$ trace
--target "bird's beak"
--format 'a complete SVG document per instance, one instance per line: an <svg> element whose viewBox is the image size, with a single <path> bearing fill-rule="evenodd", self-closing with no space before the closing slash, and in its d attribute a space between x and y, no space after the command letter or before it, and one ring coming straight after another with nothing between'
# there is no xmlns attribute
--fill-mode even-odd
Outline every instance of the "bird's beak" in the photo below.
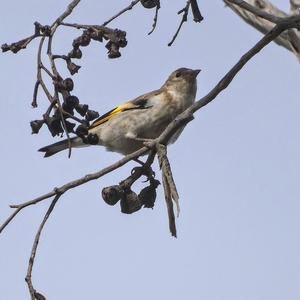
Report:
<svg viewBox="0 0 300 300"><path fill-rule="evenodd" d="M195 79L199 73L200 73L201 69L194 69L196 70L192 70L192 74L194 75Z"/></svg>

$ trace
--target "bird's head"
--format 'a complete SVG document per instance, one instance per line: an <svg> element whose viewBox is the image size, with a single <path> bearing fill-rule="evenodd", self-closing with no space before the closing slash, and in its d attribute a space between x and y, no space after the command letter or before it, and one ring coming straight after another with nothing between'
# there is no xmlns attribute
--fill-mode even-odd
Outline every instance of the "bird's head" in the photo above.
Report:
<svg viewBox="0 0 300 300"><path fill-rule="evenodd" d="M187 91L191 89L196 89L197 82L196 80L197 76L201 70L199 69L194 69L196 70L185 68L180 68L171 73L171 74L164 85L168 88L176 89L177 90L181 90L182 92Z"/></svg>

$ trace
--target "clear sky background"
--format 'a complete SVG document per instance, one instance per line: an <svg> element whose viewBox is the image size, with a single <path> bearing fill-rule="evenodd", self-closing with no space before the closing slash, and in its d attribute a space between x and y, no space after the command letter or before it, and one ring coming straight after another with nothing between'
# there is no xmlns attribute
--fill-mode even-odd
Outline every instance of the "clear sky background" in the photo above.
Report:
<svg viewBox="0 0 300 300"><path fill-rule="evenodd" d="M267 300L298 300L300 296L300 117L300 87L299 64L293 54L272 43L246 65L228 88L212 103L199 111L175 145L169 147L169 156L181 199L181 215L177 220L178 240L169 235L166 209L161 186L154 210L142 210L132 215L121 214L119 206L111 207L105 204L101 197L101 188L117 183L128 175L134 164L130 164L97 181L92 182L69 192L61 198L49 220L42 235L33 272L33 281L36 288L50 299L60 300L71 299L136 299ZM175 13L185 5L183 1L163 1L157 30L150 37L146 34L151 28L154 10L145 10L139 6L110 25L127 31L128 43L120 59L107 60L105 45L96 43L83 50L82 68L75 78L75 94L92 108L102 113L145 92L159 88L171 72L179 67L202 68L198 81L198 98L205 95L241 56L261 38L261 34L243 22L220 1L199 1L205 20L200 25L189 21L184 27L173 47L166 47L181 20ZM44 160L37 149L55 141L44 128L39 135L31 135L29 121L40 118L48 102L39 96L40 107L34 110L30 106L36 75L36 54L38 42L34 41L26 50L16 55L9 53L0 55L1 115L1 187L0 218L1 224L11 212L9 204L27 201L69 181L104 168L122 157L118 154L110 153L99 147L92 147L74 151L70 160L65 152ZM49 200L23 211L0 236L0 300L30 299L24 279L34 235L50 202ZM66 7L70 0L29 0L25 1L2 1L0 8L0 42L14 42L32 33L34 20L49 25ZM83 1L67 21L99 25L130 2L129 1ZM80 33L72 29L60 30L54 41L55 53L64 54L70 50L73 38ZM289 1L272 1L288 11Z"/></svg>

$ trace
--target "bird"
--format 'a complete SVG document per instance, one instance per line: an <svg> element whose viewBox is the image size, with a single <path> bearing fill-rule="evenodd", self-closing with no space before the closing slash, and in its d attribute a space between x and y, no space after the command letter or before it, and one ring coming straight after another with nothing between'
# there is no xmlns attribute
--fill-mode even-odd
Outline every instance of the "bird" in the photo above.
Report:
<svg viewBox="0 0 300 300"><path fill-rule="evenodd" d="M172 72L161 88L142 95L115 108L95 120L88 128L88 133L97 137L97 145L103 146L109 151L116 152L125 155L132 153L144 146L145 141L149 141L157 138L172 121L181 113L194 103L197 90L197 76L201 70L199 69L180 68ZM69 141L72 148L78 148L85 147L90 145L80 137L76 136L69 140L67 139L45 146L37 151L44 152L44 157L48 157L69 148ZM175 132L168 142L170 144L175 142L183 130L183 126Z"/></svg>

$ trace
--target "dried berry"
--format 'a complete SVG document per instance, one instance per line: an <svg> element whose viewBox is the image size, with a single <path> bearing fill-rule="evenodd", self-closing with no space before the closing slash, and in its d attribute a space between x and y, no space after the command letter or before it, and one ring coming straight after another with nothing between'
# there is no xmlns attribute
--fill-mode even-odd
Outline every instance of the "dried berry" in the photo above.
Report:
<svg viewBox="0 0 300 300"><path fill-rule="evenodd" d="M70 92L71 91L73 90L74 86L73 80L71 78L67 78L63 80L62 84L65 90Z"/></svg>
<svg viewBox="0 0 300 300"><path fill-rule="evenodd" d="M51 27L48 25L44 25L46 26L41 26L40 28L40 32L45 36L50 36L51 32Z"/></svg>
<svg viewBox="0 0 300 300"><path fill-rule="evenodd" d="M72 44L73 48L79 48L79 47L81 44L81 36L79 37L75 39L74 39Z"/></svg>
<svg viewBox="0 0 300 300"><path fill-rule="evenodd" d="M74 107L70 105L68 105L68 104L64 102L62 105L62 109L66 112L72 115L74 115Z"/></svg>
<svg viewBox="0 0 300 300"><path fill-rule="evenodd" d="M90 133L89 135L88 133L87 140L86 138L88 144L93 145L97 145L99 142L99 138L97 134L94 134Z"/></svg>
<svg viewBox="0 0 300 300"><path fill-rule="evenodd" d="M71 106L69 107L75 108L78 104L79 106L79 99L75 96L68 96L65 100L66 105Z"/></svg>
<svg viewBox="0 0 300 300"><path fill-rule="evenodd" d="M85 120L91 121L99 117L99 113L95 111L91 110L88 110L85 117L87 119Z"/></svg>
<svg viewBox="0 0 300 300"><path fill-rule="evenodd" d="M31 121L30 124L32 130L32 134L37 134L44 123L44 120L33 120L35 121Z"/></svg>
<svg viewBox="0 0 300 300"><path fill-rule="evenodd" d="M85 115L88 110L88 105L84 104L79 104L75 106L76 111L82 116L86 116Z"/></svg>
<svg viewBox="0 0 300 300"><path fill-rule="evenodd" d="M71 58L80 59L82 56L82 51L78 48L74 47L76 48L74 48L69 52L68 57Z"/></svg>
<svg viewBox="0 0 300 300"><path fill-rule="evenodd" d="M84 47L89 45L90 41L91 40L89 35L85 34L84 33L81 37L81 41L80 45Z"/></svg>
<svg viewBox="0 0 300 300"><path fill-rule="evenodd" d="M77 127L75 132L77 136L82 137L83 137L88 134L88 128L85 126L81 124L82 125L80 125Z"/></svg>
<svg viewBox="0 0 300 300"><path fill-rule="evenodd" d="M52 136L55 136L60 134L64 132L62 127L60 119L56 117L46 117L45 121L47 125L50 132L51 132Z"/></svg>
<svg viewBox="0 0 300 300"><path fill-rule="evenodd" d="M144 206L146 208L153 208L155 203L156 197L156 190L157 186L161 183L159 181L154 179L150 179L150 185L142 189L138 196L141 202Z"/></svg>
<svg viewBox="0 0 300 300"><path fill-rule="evenodd" d="M129 214L133 213L141 209L142 205L142 204L136 193L131 190L127 190L122 197L121 202L120 200L121 211L122 213Z"/></svg>
<svg viewBox="0 0 300 300"><path fill-rule="evenodd" d="M110 205L115 205L121 198L123 194L123 189L118 185L114 185L112 186L106 187L102 189L102 197L105 202Z"/></svg>
<svg viewBox="0 0 300 300"><path fill-rule="evenodd" d="M153 8L157 6L158 2L157 0L141 0L141 3L143 6L144 7L148 9L149 9Z"/></svg>
<svg viewBox="0 0 300 300"><path fill-rule="evenodd" d="M70 122L66 120L65 119L65 123L67 132L74 132L74 127L77 125L74 123Z"/></svg>
<svg viewBox="0 0 300 300"><path fill-rule="evenodd" d="M78 72L81 67L82 66L77 65L70 60L67 63L67 67L71 75L75 75L74 74L78 73Z"/></svg>

